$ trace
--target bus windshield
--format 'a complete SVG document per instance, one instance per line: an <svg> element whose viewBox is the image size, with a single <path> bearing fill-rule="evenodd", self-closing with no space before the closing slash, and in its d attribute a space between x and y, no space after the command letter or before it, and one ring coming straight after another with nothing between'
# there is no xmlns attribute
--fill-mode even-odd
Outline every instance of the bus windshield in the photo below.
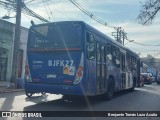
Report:
<svg viewBox="0 0 160 120"><path fill-rule="evenodd" d="M81 45L81 26L78 24L70 22L66 23L63 23L59 22L61 23L54 23L46 24L39 26L32 26L30 30L29 35L28 47L31 48L71 48L80 47Z"/></svg>

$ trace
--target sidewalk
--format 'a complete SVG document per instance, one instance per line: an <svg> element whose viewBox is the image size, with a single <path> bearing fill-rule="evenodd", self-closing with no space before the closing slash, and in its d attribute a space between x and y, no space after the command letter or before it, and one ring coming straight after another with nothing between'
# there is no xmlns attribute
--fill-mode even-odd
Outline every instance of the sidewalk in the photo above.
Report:
<svg viewBox="0 0 160 120"><path fill-rule="evenodd" d="M0 81L0 95L1 93L5 93L14 92L23 91L25 89L22 88L18 89L20 88L17 89L13 87L10 86L10 82L6 81Z"/></svg>

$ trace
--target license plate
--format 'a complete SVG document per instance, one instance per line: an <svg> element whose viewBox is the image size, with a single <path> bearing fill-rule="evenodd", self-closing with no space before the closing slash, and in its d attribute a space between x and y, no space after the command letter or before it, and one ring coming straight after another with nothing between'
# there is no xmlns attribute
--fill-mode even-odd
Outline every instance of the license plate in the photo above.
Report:
<svg viewBox="0 0 160 120"><path fill-rule="evenodd" d="M48 73L47 78L56 78L56 75L54 74L49 74Z"/></svg>

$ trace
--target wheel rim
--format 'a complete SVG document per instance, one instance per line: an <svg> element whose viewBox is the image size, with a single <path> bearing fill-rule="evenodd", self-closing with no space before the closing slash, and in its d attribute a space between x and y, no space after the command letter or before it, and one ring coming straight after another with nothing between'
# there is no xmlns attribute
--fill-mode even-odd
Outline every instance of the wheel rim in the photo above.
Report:
<svg viewBox="0 0 160 120"><path fill-rule="evenodd" d="M33 96L31 95L33 94L28 92L25 94L29 97Z"/></svg>
<svg viewBox="0 0 160 120"><path fill-rule="evenodd" d="M45 92L41 92L42 96L43 95L47 94Z"/></svg>

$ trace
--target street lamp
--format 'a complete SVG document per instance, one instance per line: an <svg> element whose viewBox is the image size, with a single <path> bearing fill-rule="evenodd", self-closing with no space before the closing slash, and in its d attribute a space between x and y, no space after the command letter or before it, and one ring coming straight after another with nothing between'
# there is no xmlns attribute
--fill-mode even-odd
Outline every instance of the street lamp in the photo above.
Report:
<svg viewBox="0 0 160 120"><path fill-rule="evenodd" d="M15 17L16 16L12 17L6 15L2 17L2 19L6 19L15 18Z"/></svg>
<svg viewBox="0 0 160 120"><path fill-rule="evenodd" d="M129 42L133 42L135 40L129 40L125 45L129 43Z"/></svg>

